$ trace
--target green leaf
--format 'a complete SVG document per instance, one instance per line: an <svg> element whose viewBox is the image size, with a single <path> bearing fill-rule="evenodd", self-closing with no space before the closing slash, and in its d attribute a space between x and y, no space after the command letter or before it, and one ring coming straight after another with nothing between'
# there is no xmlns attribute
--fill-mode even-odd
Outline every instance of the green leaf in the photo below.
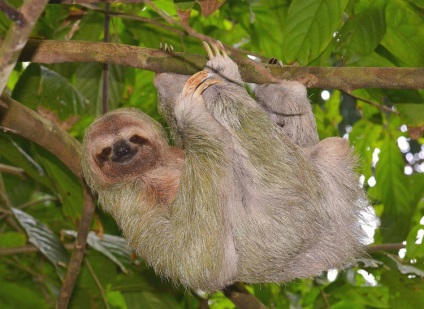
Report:
<svg viewBox="0 0 424 309"><path fill-rule="evenodd" d="M24 234L23 233L13 232L8 232L0 234L0 248L10 248L20 246L22 246L26 244L26 238Z"/></svg>
<svg viewBox="0 0 424 309"><path fill-rule="evenodd" d="M62 121L71 116L79 115L85 108L84 98L79 91L70 84L67 79L61 76L57 73L45 67L34 64L30 64L21 76L12 93L13 98L23 104L33 109L37 109L40 105L56 113Z"/></svg>
<svg viewBox="0 0 424 309"><path fill-rule="evenodd" d="M409 229L411 211L413 208L410 202L410 193L408 180L404 172L404 160L395 140L387 133L380 150L379 159L375 170L376 186L378 190L379 198L384 205L384 211L381 224L381 231L385 241L390 242L404 241L406 237Z"/></svg>
<svg viewBox="0 0 424 309"><path fill-rule="evenodd" d="M363 57L371 54L378 45L384 36L386 27L385 22L385 0L377 0L372 2L364 1L358 2L355 7L355 13L348 20L338 33L337 40L338 42L337 47L344 59L344 63L354 63Z"/></svg>
<svg viewBox="0 0 424 309"><path fill-rule="evenodd" d="M332 295L344 301L348 301L354 304L361 305L365 305L370 306L374 308L390 308L389 303L389 292L387 287L364 287L346 286L346 285L341 288L333 292Z"/></svg>
<svg viewBox="0 0 424 309"><path fill-rule="evenodd" d="M143 292L139 293L124 293L124 295L128 308L133 308L154 309L160 309L179 308L178 304L175 299L168 294L162 293Z"/></svg>
<svg viewBox="0 0 424 309"><path fill-rule="evenodd" d="M286 23L283 33L284 42L282 46L285 56L285 62L290 63L297 61L301 64L306 65L320 55L330 43L333 39L333 36L340 24L342 16L348 2L348 0L341 0L337 1L329 0L312 0L308 1L300 0L294 0L291 5L288 12Z"/></svg>
<svg viewBox="0 0 424 309"><path fill-rule="evenodd" d="M283 30L289 5L289 1L282 1L264 0L259 3L251 2L250 1L249 6L242 6L242 2L238 2L229 8L229 13L231 17L234 11L237 12L237 18L250 37L248 41L244 38L248 35L245 35L238 40L242 42L247 41L243 46L244 49L257 52L264 56L277 58L283 60L285 56L285 50L281 48L283 40ZM226 6L223 6L220 10L224 10ZM231 35L231 33L227 33L227 35Z"/></svg>
<svg viewBox="0 0 424 309"><path fill-rule="evenodd" d="M327 137L336 136L340 135L338 127L343 118L340 113L341 97L340 91L336 90L332 92L329 100L325 101L322 106L318 105L315 106L314 112L316 119L317 127L320 139L323 139Z"/></svg>
<svg viewBox="0 0 424 309"><path fill-rule="evenodd" d="M113 306L113 308L126 309L128 308L126 304L125 299L123 295L120 291L106 291L106 298L108 302L109 305Z"/></svg>
<svg viewBox="0 0 424 309"><path fill-rule="evenodd" d="M135 81L133 90L131 96L129 100L129 106L138 108L153 118L159 121L163 119L159 114L157 108L157 91L153 83L154 73L152 72L137 70L135 73Z"/></svg>
<svg viewBox="0 0 424 309"><path fill-rule="evenodd" d="M7 135L6 133L0 132L0 150L1 156L14 165L24 169L25 173L39 183L48 188L51 188L51 184L45 173L44 169L40 166L30 154L21 144L29 145L27 141L22 141L15 136L12 140L12 137Z"/></svg>
<svg viewBox="0 0 424 309"><path fill-rule="evenodd" d="M28 236L29 242L36 246L51 263L55 266L59 273L59 275L62 275L62 272L59 266L64 266L68 264L69 260L69 255L68 253L60 241L52 231L45 225L33 217L22 211L13 207L12 210L16 218L25 230Z"/></svg>
<svg viewBox="0 0 424 309"><path fill-rule="evenodd" d="M24 287L20 284L15 284L4 281L0 281L0 306L3 308L12 308L39 309L48 308L48 307L45 301L42 297L42 293L39 291L34 291L28 288Z"/></svg>
<svg viewBox="0 0 424 309"><path fill-rule="evenodd" d="M424 256L424 243L421 239L421 243L416 243L417 241L418 232L420 231L424 231L424 225L419 224L410 230L409 234L408 234L406 247L407 253L407 257L411 259L418 258L423 258Z"/></svg>
<svg viewBox="0 0 424 309"><path fill-rule="evenodd" d="M381 135L383 129L381 125L376 125L364 119L360 119L352 128L352 130L349 135L349 139L351 143L354 147L356 154L360 155L360 174L364 175L366 179L372 176L372 158L374 149L376 148Z"/></svg>
<svg viewBox="0 0 424 309"><path fill-rule="evenodd" d="M59 159L43 148L39 147L36 147L37 151L36 156L37 161L42 165L48 176L51 181L54 191L59 193L60 195L63 206L63 211L67 218L77 223L81 215L83 202L82 187L79 180Z"/></svg>
<svg viewBox="0 0 424 309"><path fill-rule="evenodd" d="M103 66L98 63L85 63L79 65L76 74L76 86L83 95L87 99L88 109L91 113L98 115L102 114L102 89L103 85L102 72ZM124 79L124 68L116 65L109 65L108 84L108 106L110 111L118 107L121 100L124 87L123 81Z"/></svg>
<svg viewBox="0 0 424 309"><path fill-rule="evenodd" d="M382 41L382 45L391 53L396 56L402 66L420 67L424 66L424 19L421 12L409 4L408 2L400 0L389 0L386 10L386 16L387 30L383 40Z"/></svg>
<svg viewBox="0 0 424 309"><path fill-rule="evenodd" d="M396 109L398 110L401 115L402 119L402 120L406 125L411 126L423 126L424 124L424 104L411 104L405 103L403 104L395 104Z"/></svg>

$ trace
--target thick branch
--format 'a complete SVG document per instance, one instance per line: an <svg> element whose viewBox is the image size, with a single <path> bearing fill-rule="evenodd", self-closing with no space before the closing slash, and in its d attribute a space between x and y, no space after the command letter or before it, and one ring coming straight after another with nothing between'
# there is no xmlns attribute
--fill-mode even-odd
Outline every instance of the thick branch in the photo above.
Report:
<svg viewBox="0 0 424 309"><path fill-rule="evenodd" d="M65 131L41 117L35 112L9 98L0 97L0 126L24 137L34 142L47 149L63 162L73 173L81 179L80 165L81 153L81 146L79 142L72 137ZM95 208L95 202L93 197L86 185L84 183L83 188L83 194L84 204L75 244L75 248L73 252L57 303L57 308L66 308L71 296L81 265L86 245L87 236L93 219Z"/></svg>
<svg viewBox="0 0 424 309"><path fill-rule="evenodd" d="M25 45L32 30L36 22L43 11L46 4L47 4L48 0L26 0L20 9L20 10L13 14L16 21L12 23L11 27L9 28L5 38L0 47L0 94L2 93L7 83L10 74L15 66L17 60L22 49Z"/></svg>
<svg viewBox="0 0 424 309"><path fill-rule="evenodd" d="M81 177L80 169L81 147L80 143L65 131L46 120L37 113L8 97L2 96L0 99L0 126L22 136L27 139L34 142L47 149L63 162L76 176Z"/></svg>
<svg viewBox="0 0 424 309"><path fill-rule="evenodd" d="M202 69L207 60L206 56L172 52L164 52L159 50L118 44L71 41L29 40L20 57L20 61L29 61L39 63L92 62L110 63L158 72L173 72L181 74L192 74ZM354 67L310 67L267 65L262 64L261 67L277 78L291 80L308 80L307 87L334 89L339 89L349 92L355 89L364 88L378 88L419 89L424 88L424 68L376 68ZM258 64L252 65L251 60L237 60L242 76L246 82L256 83L260 84L270 82L270 77L257 70Z"/></svg>

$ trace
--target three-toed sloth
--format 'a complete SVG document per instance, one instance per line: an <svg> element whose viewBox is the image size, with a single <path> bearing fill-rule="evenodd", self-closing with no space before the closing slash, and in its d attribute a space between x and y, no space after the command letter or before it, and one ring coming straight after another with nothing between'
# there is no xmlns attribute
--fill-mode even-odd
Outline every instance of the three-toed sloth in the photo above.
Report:
<svg viewBox="0 0 424 309"><path fill-rule="evenodd" d="M213 52L206 44L209 60L204 70L190 77L165 72L156 76L155 83L159 93L159 107L173 130L181 149L169 146L164 129L148 116L135 109L122 109L111 112L97 119L88 130L83 145L83 172L88 185L97 193L102 207L115 218L132 250L149 263L158 274L190 288L214 291L237 281L252 283L259 282L281 282L319 275L325 270L342 267L352 262L363 253L361 215L367 208L367 201L354 171L355 161L347 140L340 138L328 138L319 142L314 118L303 84L292 82L257 86L256 101L247 93L236 64L228 57L220 45L213 45Z"/></svg>

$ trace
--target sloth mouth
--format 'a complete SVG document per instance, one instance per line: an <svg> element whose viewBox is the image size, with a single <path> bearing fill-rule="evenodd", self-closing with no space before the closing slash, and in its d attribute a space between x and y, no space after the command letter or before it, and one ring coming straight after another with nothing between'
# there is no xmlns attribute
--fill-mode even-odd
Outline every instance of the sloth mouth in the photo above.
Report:
<svg viewBox="0 0 424 309"><path fill-rule="evenodd" d="M113 152L111 159L113 162L118 163L124 164L130 162L138 151L138 149L136 148L131 147L131 146L127 141L123 140L122 140L115 143L112 148Z"/></svg>

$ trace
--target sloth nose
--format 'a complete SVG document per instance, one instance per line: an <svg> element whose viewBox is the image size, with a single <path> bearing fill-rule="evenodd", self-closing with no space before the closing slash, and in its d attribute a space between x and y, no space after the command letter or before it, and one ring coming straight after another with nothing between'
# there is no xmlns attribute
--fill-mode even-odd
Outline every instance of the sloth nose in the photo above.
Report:
<svg viewBox="0 0 424 309"><path fill-rule="evenodd" d="M112 160L116 162L121 162L126 161L132 158L134 154L134 152L129 144L124 140L120 140L113 145L113 155Z"/></svg>

